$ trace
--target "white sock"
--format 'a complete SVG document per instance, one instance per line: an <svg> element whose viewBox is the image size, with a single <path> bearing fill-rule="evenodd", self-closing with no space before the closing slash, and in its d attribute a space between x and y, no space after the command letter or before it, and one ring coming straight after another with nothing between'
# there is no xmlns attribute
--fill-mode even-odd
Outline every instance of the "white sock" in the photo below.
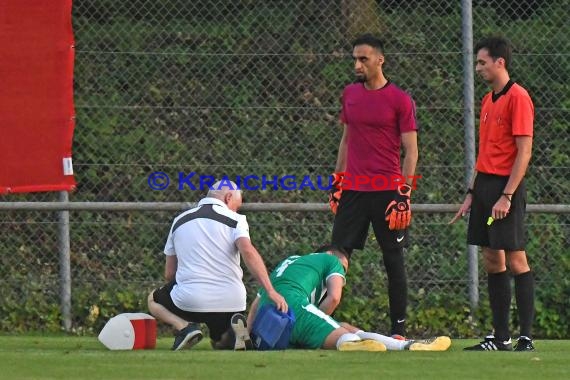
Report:
<svg viewBox="0 0 570 380"><path fill-rule="evenodd" d="M374 340L380 342L384 344L388 350L404 350L406 346L411 342L394 339L390 337L375 333L370 332L366 332L362 330L360 330L354 333L362 339L369 339Z"/></svg>
<svg viewBox="0 0 570 380"><path fill-rule="evenodd" d="M339 338L336 343L337 350L341 344L345 342L349 342L360 341L361 339L358 335L351 333L346 333L339 337Z"/></svg>

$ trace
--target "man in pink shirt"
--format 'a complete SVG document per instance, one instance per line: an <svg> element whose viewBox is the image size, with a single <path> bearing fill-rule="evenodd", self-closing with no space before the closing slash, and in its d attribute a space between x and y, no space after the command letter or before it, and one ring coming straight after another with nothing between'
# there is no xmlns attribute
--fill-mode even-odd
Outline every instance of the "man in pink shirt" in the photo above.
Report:
<svg viewBox="0 0 570 380"><path fill-rule="evenodd" d="M371 35L362 35L353 42L354 67L357 81L345 87L342 96L342 109L340 117L344 130L340 144L334 177L336 186L331 195L331 209L336 213L333 229L332 243L345 249L350 253L355 249L363 249L371 222L376 237L380 245L388 278L388 289L392 336L403 338L405 325L407 301L407 284L403 251L408 242L407 228L411 220L410 198L418 156L415 105L410 95L389 81L383 74L384 50L382 41ZM400 158L402 146L405 154L401 169Z"/></svg>

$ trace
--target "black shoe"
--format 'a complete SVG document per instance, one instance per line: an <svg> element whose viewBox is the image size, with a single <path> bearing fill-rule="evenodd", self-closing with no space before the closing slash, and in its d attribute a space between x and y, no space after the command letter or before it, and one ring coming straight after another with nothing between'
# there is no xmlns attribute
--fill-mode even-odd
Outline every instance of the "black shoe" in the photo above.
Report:
<svg viewBox="0 0 570 380"><path fill-rule="evenodd" d="M235 337L234 350L251 350L254 348L249 333L247 329L247 325L245 316L239 313L237 313L232 316L231 321L231 326Z"/></svg>
<svg viewBox="0 0 570 380"><path fill-rule="evenodd" d="M501 341L497 339L492 335L490 335L485 337L484 341L481 342L473 346L465 347L464 350L473 351L512 351L512 343L510 338L506 341Z"/></svg>
<svg viewBox="0 0 570 380"><path fill-rule="evenodd" d="M171 350L180 350L186 347L190 348L195 345L202 340L203 336L198 324L189 323L186 327L180 330L175 334L175 339Z"/></svg>
<svg viewBox="0 0 570 380"><path fill-rule="evenodd" d="M522 337L519 337L516 344L515 343L514 351L535 351L535 348L531 339L525 336L520 336Z"/></svg>

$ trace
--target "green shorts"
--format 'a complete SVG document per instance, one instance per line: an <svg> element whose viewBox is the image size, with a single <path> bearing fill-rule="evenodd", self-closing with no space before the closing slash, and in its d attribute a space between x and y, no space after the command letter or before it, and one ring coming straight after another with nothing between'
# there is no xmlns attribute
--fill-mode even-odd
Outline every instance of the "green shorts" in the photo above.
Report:
<svg viewBox="0 0 570 380"><path fill-rule="evenodd" d="M304 299L296 294L276 289L286 300L290 308L292 308L295 314L296 321L294 325L290 341L290 345L300 348L317 349L322 347L327 337L335 330L341 327L338 322L328 315L327 315L306 299ZM269 301L265 299L260 302L260 307Z"/></svg>

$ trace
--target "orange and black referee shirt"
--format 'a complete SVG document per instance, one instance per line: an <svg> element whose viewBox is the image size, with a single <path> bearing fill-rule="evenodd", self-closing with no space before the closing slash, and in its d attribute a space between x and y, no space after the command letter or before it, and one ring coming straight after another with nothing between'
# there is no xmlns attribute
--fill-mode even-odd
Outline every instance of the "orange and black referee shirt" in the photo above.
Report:
<svg viewBox="0 0 570 380"><path fill-rule="evenodd" d="M491 91L483 97L480 118L479 141L479 151L476 166L478 172L503 176L510 175L516 157L517 151L515 136L533 136L534 107L531 98L525 89L510 80L500 93L495 94Z"/></svg>

